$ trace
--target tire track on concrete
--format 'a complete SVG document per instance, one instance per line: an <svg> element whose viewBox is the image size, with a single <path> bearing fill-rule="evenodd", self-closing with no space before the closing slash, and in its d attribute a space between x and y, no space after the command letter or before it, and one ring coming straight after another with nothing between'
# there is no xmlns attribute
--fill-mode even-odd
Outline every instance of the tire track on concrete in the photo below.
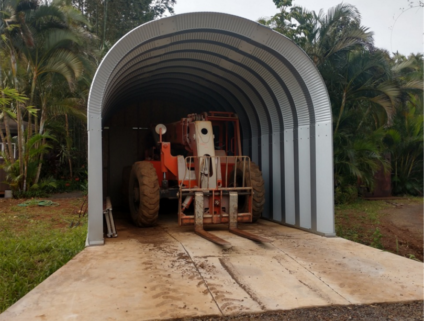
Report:
<svg viewBox="0 0 424 321"><path fill-rule="evenodd" d="M197 272L201 278L209 293L216 305L222 316L224 316L224 314L220 307L211 291L211 290L208 285L202 274L200 272L198 267L193 259L190 254L182 243L175 238L171 233L169 233L167 229L163 229L164 231L176 241L180 244L190 259Z"/></svg>
<svg viewBox="0 0 424 321"><path fill-rule="evenodd" d="M238 285L241 288L248 294L250 298L260 306L262 310L266 310L266 308L264 304L259 299L255 293L246 285L241 282L231 268L229 264L224 261L224 259L220 258L219 257L219 261L223 267L231 277Z"/></svg>
<svg viewBox="0 0 424 321"><path fill-rule="evenodd" d="M299 262L292 256L287 253L274 244L272 244L273 247L291 259L295 262L301 267L307 271L311 274L318 280L324 284L335 293L341 297L342 299L346 300L349 304L353 304L353 303L338 292L332 287L321 279L320 277L316 275L310 270Z"/></svg>
<svg viewBox="0 0 424 321"><path fill-rule="evenodd" d="M172 244L168 242L165 245L158 242L146 244L140 249L141 257L145 258L139 265L140 273L145 275L144 288L144 292L149 295L149 299L152 303L148 306L144 307L138 307L138 309L151 312L152 309L159 309L158 313L159 317L176 318L182 313L195 315L198 314L198 309L195 305L190 307L190 299L186 298L194 293L190 291L186 291L178 281L179 277L189 280L197 279L202 282L194 266L189 264L190 260L180 244L176 243L172 239ZM154 258L150 256L154 253ZM170 307L170 309L164 309L166 307ZM178 295L173 294L178 293Z"/></svg>

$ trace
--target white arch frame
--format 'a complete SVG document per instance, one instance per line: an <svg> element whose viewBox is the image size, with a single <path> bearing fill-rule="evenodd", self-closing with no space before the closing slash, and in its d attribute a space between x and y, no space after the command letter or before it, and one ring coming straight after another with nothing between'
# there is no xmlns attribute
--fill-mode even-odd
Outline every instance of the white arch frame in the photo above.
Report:
<svg viewBox="0 0 424 321"><path fill-rule="evenodd" d="M239 112L242 105L240 116L245 133L249 127L251 132L244 134L243 146L249 147L252 159L260 163L266 185L266 207L262 216L268 219L323 235L334 236L333 152L331 107L325 84L318 70L308 56L290 39L258 23L240 17L219 13L202 12L178 15L147 23L132 30L116 43L102 61L93 79L88 100L88 142L89 216L87 245L103 244L102 191L102 118L113 112L116 100L122 99L124 94L133 94L130 88L137 88L140 93L154 80L163 77L181 79L182 84L187 84L195 77L204 88L213 94L217 94ZM231 92L220 86L226 82ZM234 99L240 103L235 107ZM173 86L173 80L167 86Z"/></svg>

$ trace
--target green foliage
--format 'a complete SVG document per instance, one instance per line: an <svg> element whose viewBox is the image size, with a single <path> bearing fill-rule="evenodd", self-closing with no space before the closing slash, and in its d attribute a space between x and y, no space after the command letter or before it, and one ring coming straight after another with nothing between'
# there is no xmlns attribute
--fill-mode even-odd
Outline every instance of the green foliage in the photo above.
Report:
<svg viewBox="0 0 424 321"><path fill-rule="evenodd" d="M383 235L380 229L380 220L384 214L383 210L387 209L391 206L383 201L369 201L357 199L356 201L352 201L348 204L343 202L335 207L336 221L336 232L337 236L345 238L352 241L368 245L379 249L383 249L382 241Z"/></svg>
<svg viewBox="0 0 424 321"><path fill-rule="evenodd" d="M168 12L172 14L176 0L96 0L71 0L74 6L84 13L92 27L92 31L102 40L102 48L108 42L113 44L128 32L134 28L148 21L161 17Z"/></svg>
<svg viewBox="0 0 424 321"><path fill-rule="evenodd" d="M387 131L387 142L392 154L392 180L395 194L423 195L423 151L424 147L423 134L423 114L418 112L415 108L411 106L410 111L406 110L399 112L392 127Z"/></svg>
<svg viewBox="0 0 424 321"><path fill-rule="evenodd" d="M34 0L0 1L0 92L0 122L8 123L8 119L18 122L18 133L12 133L6 127L6 133L1 132L1 142L11 146L14 134L19 158L13 159L10 146L4 153L9 162L4 166L8 173L8 179L17 195L29 195L42 193L53 188L39 188L41 179L52 176L57 180L63 177L74 185L74 178L85 180L79 171L86 162L86 106L91 80L101 59L117 40L134 27L168 13L173 13L174 0L56 0L43 2ZM44 135L42 140L31 143L38 135ZM66 187L66 183L57 189L62 190ZM46 131L51 133L47 138Z"/></svg>
<svg viewBox="0 0 424 321"><path fill-rule="evenodd" d="M17 195L24 195L28 192L39 193L41 188L31 189L31 185L39 186L44 158L49 148L54 147L54 135L47 134L51 122L62 122L61 127L66 129L64 133L66 137L66 154L70 155L73 147L68 128L73 126L72 122L78 122L85 128L85 105L90 81L95 70L98 59L95 49L98 45L97 37L88 31L90 26L84 15L72 6L70 1L56 1L39 4L37 2L17 1L12 3L2 15L0 50L0 89L3 93L1 99L2 114L18 123L18 133L15 142L19 157L16 161L11 155L10 150L5 151L7 162L4 167L8 173L8 179ZM9 147L14 139L6 127L6 133L1 135L1 140ZM66 166L69 167L72 176L72 159L69 155ZM78 155L85 160L86 155ZM8 119L3 117L6 125ZM23 100L19 97L30 97ZM13 92L8 88L14 87ZM52 176L48 173L44 177Z"/></svg>
<svg viewBox="0 0 424 321"><path fill-rule="evenodd" d="M29 99L22 94L21 94L16 90L8 87L2 88L0 87L1 96L0 97L0 107L3 108L7 106L13 102L24 102ZM17 116L13 114L9 114L15 118Z"/></svg>
<svg viewBox="0 0 424 321"><path fill-rule="evenodd" d="M373 191L376 173L381 170L392 172L394 193L403 194L422 195L423 177L423 119L422 115L423 105L422 97L423 89L423 58L422 54L405 57L397 53L391 58L387 52L373 47L373 33L361 24L360 12L354 6L342 3L328 10L326 14L322 11L316 12L292 5L292 1L273 0L280 12L270 19L260 19L259 22L268 26L292 39L300 45L316 64L326 83L332 106L334 127L335 200L337 204L355 201L359 191Z"/></svg>
<svg viewBox="0 0 424 321"><path fill-rule="evenodd" d="M37 168L39 163L38 161L39 157L46 153L50 146L49 144L42 142L48 139L53 139L47 132L42 135L38 134L33 135L28 140L25 145L24 154L24 158L28 158L26 177L29 188L30 189L38 186L38 182L36 182ZM19 187L22 180L22 174L20 171L20 159L13 162L8 158L4 156L4 164L0 166L6 173L6 181L8 182L15 194L20 191Z"/></svg>
<svg viewBox="0 0 424 321"><path fill-rule="evenodd" d="M64 230L52 229L49 224L32 221L28 222L28 219L22 218L22 224L29 225L28 229L22 232L17 232L7 227L3 220L0 224L0 313L18 300L75 256L79 252L84 248L86 233L86 225Z"/></svg>
<svg viewBox="0 0 424 321"><path fill-rule="evenodd" d="M383 249L383 246L381 242L381 239L383 236L381 232L377 226L372 236L372 241L371 246L379 249Z"/></svg>
<svg viewBox="0 0 424 321"><path fill-rule="evenodd" d="M335 188L335 203L338 204L349 204L357 200L358 196L358 190L356 186L348 185L342 184L344 185L340 185Z"/></svg>

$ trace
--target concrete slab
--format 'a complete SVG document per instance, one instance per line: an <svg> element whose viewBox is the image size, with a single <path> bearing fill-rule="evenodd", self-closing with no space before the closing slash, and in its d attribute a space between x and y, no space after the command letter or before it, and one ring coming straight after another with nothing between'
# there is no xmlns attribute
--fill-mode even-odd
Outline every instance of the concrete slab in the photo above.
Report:
<svg viewBox="0 0 424 321"><path fill-rule="evenodd" d="M339 238L326 238L266 221L251 225L243 225L242 228L272 240L272 244L258 244L228 233L223 226L212 226L209 231L233 244L232 248L223 248L207 241L194 234L191 227L178 227L174 221L165 221L153 229L137 229L124 222L117 222L119 237L115 239L107 239L105 246L87 248L14 305L0 315L0 321L38 320L147 320L194 316L223 315L318 306L423 300L423 264Z"/></svg>

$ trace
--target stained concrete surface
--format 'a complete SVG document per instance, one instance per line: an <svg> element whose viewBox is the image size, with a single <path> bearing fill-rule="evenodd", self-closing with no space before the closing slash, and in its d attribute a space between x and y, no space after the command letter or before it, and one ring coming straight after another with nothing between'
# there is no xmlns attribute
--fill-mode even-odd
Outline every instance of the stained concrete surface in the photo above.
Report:
<svg viewBox="0 0 424 321"><path fill-rule="evenodd" d="M244 229L272 240L272 244L258 244L231 234L225 230L225 226L211 226L208 230L233 244L232 248L223 248L207 241L194 234L191 227L179 227L173 219L163 221L155 228L139 229L122 220L117 222L119 238L106 240L105 246L87 248L1 315L0 321L35 320L151 320L193 316L222 315L278 310L296 309L304 307L423 300L423 264L389 253L338 238L327 238L262 220L256 224L240 226Z"/></svg>

